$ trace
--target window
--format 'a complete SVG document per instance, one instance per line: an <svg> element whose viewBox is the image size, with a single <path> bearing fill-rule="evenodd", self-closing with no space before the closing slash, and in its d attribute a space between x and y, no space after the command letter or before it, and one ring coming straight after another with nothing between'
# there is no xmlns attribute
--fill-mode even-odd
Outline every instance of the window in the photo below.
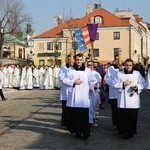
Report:
<svg viewBox="0 0 150 150"><path fill-rule="evenodd" d="M113 36L114 40L119 40L120 38L120 32L114 32Z"/></svg>
<svg viewBox="0 0 150 150"><path fill-rule="evenodd" d="M26 55L25 54L25 48L23 48L23 56L24 60Z"/></svg>
<svg viewBox="0 0 150 150"><path fill-rule="evenodd" d="M21 58L22 58L22 50L23 49L19 48L18 53L18 57Z"/></svg>
<svg viewBox="0 0 150 150"><path fill-rule="evenodd" d="M39 64L40 66L44 66L45 64L45 60L39 60Z"/></svg>
<svg viewBox="0 0 150 150"><path fill-rule="evenodd" d="M53 65L54 61L53 63L53 59L49 59L47 62L48 67L49 66Z"/></svg>
<svg viewBox="0 0 150 150"><path fill-rule="evenodd" d="M118 48L114 48L114 60L118 60L119 52L120 49Z"/></svg>
<svg viewBox="0 0 150 150"><path fill-rule="evenodd" d="M100 16L96 16L95 19L95 23L101 23L102 21L102 17Z"/></svg>
<svg viewBox="0 0 150 150"><path fill-rule="evenodd" d="M97 32L96 35L96 40L99 40L99 32Z"/></svg>
<svg viewBox="0 0 150 150"><path fill-rule="evenodd" d="M53 42L47 42L47 50L53 50Z"/></svg>
<svg viewBox="0 0 150 150"><path fill-rule="evenodd" d="M93 54L94 57L99 57L99 49L94 49Z"/></svg>

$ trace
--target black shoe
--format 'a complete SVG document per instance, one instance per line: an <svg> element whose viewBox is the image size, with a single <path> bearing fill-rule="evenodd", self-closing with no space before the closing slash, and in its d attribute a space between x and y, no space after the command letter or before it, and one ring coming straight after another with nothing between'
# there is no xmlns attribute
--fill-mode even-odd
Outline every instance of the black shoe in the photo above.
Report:
<svg viewBox="0 0 150 150"><path fill-rule="evenodd" d="M76 133L75 136L77 138L81 138L82 137L80 133Z"/></svg>
<svg viewBox="0 0 150 150"><path fill-rule="evenodd" d="M123 134L123 138L122 136L123 139L128 139L134 136L131 134L125 134L127 133Z"/></svg>
<svg viewBox="0 0 150 150"><path fill-rule="evenodd" d="M9 98L5 98L3 99L1 100L4 101L5 101Z"/></svg>
<svg viewBox="0 0 150 150"><path fill-rule="evenodd" d="M90 132L85 132L87 133L83 133L83 138L86 139L90 136Z"/></svg>

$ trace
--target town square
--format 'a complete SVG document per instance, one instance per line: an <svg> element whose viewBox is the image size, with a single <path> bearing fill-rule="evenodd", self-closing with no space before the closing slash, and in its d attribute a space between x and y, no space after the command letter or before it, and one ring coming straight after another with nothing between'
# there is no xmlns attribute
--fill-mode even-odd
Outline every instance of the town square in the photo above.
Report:
<svg viewBox="0 0 150 150"><path fill-rule="evenodd" d="M139 0L135 3L128 0L121 1L113 0L115 1L104 0L94 1L84 0L70 1L58 0L51 2L47 0L43 1L34 0L30 1L22 0L1 0L0 3L0 150L35 149L47 149L51 150L56 149L60 150L73 149L86 150L90 149L97 150L101 149L110 150L146 150L150 149L150 118L149 116L150 110L150 18L148 12L149 1L142 2Z"/></svg>

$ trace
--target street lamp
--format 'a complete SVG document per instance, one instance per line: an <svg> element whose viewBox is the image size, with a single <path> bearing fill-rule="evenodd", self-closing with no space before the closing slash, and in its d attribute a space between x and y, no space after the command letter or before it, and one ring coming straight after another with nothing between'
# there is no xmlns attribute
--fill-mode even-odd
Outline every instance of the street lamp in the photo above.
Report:
<svg viewBox="0 0 150 150"><path fill-rule="evenodd" d="M2 56L2 50L3 40L4 28L2 26L2 21L0 19L0 59Z"/></svg>

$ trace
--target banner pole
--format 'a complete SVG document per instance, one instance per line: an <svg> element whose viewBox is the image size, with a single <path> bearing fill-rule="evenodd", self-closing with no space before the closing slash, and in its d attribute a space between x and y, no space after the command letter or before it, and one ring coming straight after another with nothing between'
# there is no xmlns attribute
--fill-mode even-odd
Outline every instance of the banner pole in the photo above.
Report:
<svg viewBox="0 0 150 150"><path fill-rule="evenodd" d="M94 42L91 42L91 71L92 71L93 59L93 54L94 46Z"/></svg>

